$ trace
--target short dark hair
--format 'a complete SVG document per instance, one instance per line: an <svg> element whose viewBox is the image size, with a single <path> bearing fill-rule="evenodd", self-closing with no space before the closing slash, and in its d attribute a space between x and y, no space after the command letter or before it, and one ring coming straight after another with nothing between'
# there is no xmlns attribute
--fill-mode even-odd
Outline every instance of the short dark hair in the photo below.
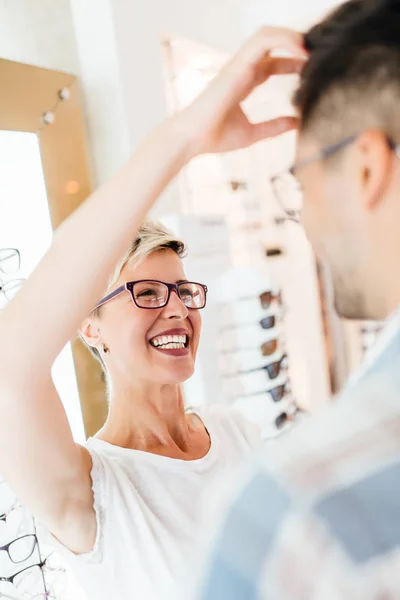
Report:
<svg viewBox="0 0 400 600"><path fill-rule="evenodd" d="M302 131L310 130L325 142L332 141L342 136L355 134L368 127L377 127L396 141L400 141L400 0L350 0L340 6L305 34L305 45L310 53L310 58L303 71L299 88L295 95L294 102L299 112Z"/></svg>

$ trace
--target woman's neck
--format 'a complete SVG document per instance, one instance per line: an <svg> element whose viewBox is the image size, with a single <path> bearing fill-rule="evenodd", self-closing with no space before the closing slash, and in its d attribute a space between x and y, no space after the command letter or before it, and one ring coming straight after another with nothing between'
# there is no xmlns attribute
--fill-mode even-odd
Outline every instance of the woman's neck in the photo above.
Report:
<svg viewBox="0 0 400 600"><path fill-rule="evenodd" d="M113 390L108 417L106 423L96 436L98 438L118 446L152 452L167 454L176 451L186 453L191 445L191 440L194 434L199 434L199 427L204 428L199 420L194 420L185 413L184 404L181 390L179 385L167 385L163 386L143 385L144 386L121 390Z"/></svg>

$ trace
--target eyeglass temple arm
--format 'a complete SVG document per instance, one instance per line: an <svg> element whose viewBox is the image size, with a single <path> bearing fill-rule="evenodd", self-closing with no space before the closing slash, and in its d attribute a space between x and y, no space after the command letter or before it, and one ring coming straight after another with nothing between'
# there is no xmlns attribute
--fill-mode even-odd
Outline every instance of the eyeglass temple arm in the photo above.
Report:
<svg viewBox="0 0 400 600"><path fill-rule="evenodd" d="M110 300L118 296L123 293L127 289L126 284L124 284L102 299L92 310L95 310L103 305Z"/></svg>

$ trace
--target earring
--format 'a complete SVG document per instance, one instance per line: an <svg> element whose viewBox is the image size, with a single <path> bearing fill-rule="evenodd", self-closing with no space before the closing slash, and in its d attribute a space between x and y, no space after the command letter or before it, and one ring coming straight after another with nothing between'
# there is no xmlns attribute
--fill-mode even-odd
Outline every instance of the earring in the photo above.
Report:
<svg viewBox="0 0 400 600"><path fill-rule="evenodd" d="M110 350L105 346L107 345L103 344L102 347L104 353L106 353Z"/></svg>

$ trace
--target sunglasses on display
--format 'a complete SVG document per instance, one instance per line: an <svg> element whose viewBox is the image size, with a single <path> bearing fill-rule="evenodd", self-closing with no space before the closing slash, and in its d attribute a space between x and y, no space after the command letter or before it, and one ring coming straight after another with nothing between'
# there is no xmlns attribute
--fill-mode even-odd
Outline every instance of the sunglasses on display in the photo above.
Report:
<svg viewBox="0 0 400 600"><path fill-rule="evenodd" d="M206 299L208 290L207 286L196 282L183 281L175 284L171 284L156 280L142 280L127 282L105 297L95 306L93 310L97 309L113 299L128 291L133 302L138 308L145 309L159 309L165 307L168 303L170 298L171 292L175 292L186 307L192 309L203 309L206 305Z"/></svg>
<svg viewBox="0 0 400 600"><path fill-rule="evenodd" d="M248 188L248 186L247 182L243 181L237 181L231 180L229 183L230 186L232 191L245 190L249 189Z"/></svg>
<svg viewBox="0 0 400 600"><path fill-rule="evenodd" d="M277 403L281 401L285 396L291 394L291 389L289 383L285 381L285 383L263 392L257 391L259 392L253 392L248 394L244 394L241 396L237 396L231 400L237 400L237 398L250 398L255 396L259 396L264 394L269 394L274 402Z"/></svg>
<svg viewBox="0 0 400 600"><path fill-rule="evenodd" d="M270 379L276 379L281 373L283 371L287 369L288 365L287 355L285 353L278 361L268 364L258 368L249 370L241 373L251 373L261 371L266 371Z"/></svg>
<svg viewBox="0 0 400 600"><path fill-rule="evenodd" d="M242 348L237 348L226 350L220 350L220 353L222 356L229 355L231 356L244 351L250 351L259 350L262 356L270 356L276 353L278 349L278 343L279 345L278 339L274 338L265 342L260 346L255 348L254 347Z"/></svg>
<svg viewBox="0 0 400 600"><path fill-rule="evenodd" d="M277 320L274 314L263 318L259 322L260 327L265 330L275 328ZM252 323L240 323L238 324L228 325L221 327L220 331L222 332L235 330L239 330L246 327L251 327L255 325Z"/></svg>
<svg viewBox="0 0 400 600"><path fill-rule="evenodd" d="M277 352L278 348L278 340L279 339L275 338L273 339L263 343L260 347L260 349L262 356L270 356Z"/></svg>
<svg viewBox="0 0 400 600"><path fill-rule="evenodd" d="M266 291L254 297L245 297L237 299L240 301L245 301L258 299L261 305L262 309L268 309L274 301L281 307L283 303L282 292L280 291L278 292Z"/></svg>
<svg viewBox="0 0 400 600"><path fill-rule="evenodd" d="M269 364L259 367L246 370L239 370L235 372L228 375L227 377L233 377L255 373L262 371L266 371L270 379L275 379L283 372L287 370L288 364L287 356L285 353L279 360Z"/></svg>
<svg viewBox="0 0 400 600"><path fill-rule="evenodd" d="M269 316L265 317L259 321L260 324L262 329L271 329L275 327L277 319L274 315Z"/></svg>
<svg viewBox="0 0 400 600"><path fill-rule="evenodd" d="M294 422L299 419L299 417L303 416L307 414L304 410L300 408L295 404L293 404L285 411L276 417L275 421L275 425L277 429L281 429L289 424Z"/></svg>

